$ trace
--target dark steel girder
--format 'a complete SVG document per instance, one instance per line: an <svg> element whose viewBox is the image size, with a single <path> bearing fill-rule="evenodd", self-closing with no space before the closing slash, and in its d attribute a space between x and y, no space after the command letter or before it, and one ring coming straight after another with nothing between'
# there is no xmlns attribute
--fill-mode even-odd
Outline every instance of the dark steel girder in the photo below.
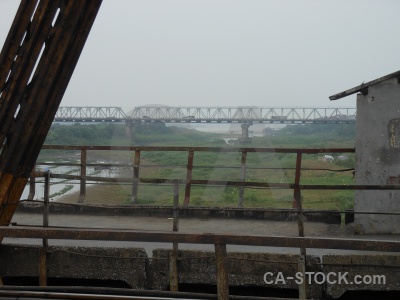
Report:
<svg viewBox="0 0 400 300"><path fill-rule="evenodd" d="M101 4L103 0L22 0L0 55L0 143L2 147L0 155L0 225L6 225L10 222L27 181L53 120L76 65Z"/></svg>

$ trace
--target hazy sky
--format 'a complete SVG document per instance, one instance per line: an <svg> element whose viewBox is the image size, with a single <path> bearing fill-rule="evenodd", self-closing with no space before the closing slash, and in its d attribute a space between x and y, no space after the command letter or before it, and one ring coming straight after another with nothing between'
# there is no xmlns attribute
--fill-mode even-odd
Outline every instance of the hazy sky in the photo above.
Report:
<svg viewBox="0 0 400 300"><path fill-rule="evenodd" d="M285 107L338 106L355 107L355 95L333 102L329 101L328 96L382 76L400 70L400 51L399 26L400 1L396 0L186 0L104 0L101 8L61 105L66 106L120 106L127 109L142 105L157 104L176 106L248 106ZM15 0L0 0L0 40L1 48L7 34L19 2Z"/></svg>

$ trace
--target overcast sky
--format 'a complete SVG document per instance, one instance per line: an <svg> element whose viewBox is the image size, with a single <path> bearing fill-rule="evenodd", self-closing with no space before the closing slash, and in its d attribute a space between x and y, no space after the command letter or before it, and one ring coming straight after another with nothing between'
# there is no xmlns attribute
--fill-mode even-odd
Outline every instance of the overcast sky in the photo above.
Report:
<svg viewBox="0 0 400 300"><path fill-rule="evenodd" d="M333 102L329 101L328 96L382 76L400 70L400 51L399 26L400 1L396 0L184 0L104 0L101 8L61 105L66 106L120 106L127 109L142 105L157 104L176 106L207 106L324 107L332 106L355 107L355 95ZM12 22L19 0L0 0L0 42L2 46Z"/></svg>

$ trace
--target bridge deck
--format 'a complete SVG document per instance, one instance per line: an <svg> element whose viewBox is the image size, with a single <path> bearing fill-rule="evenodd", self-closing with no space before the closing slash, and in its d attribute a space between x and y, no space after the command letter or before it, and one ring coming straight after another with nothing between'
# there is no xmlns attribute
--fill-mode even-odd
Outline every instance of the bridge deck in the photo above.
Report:
<svg viewBox="0 0 400 300"><path fill-rule="evenodd" d="M227 234L282 236L294 237L298 236L297 221L271 221L265 220L197 218L180 218L179 231L183 233L204 233ZM50 226L121 229L132 229L151 232L158 231L172 232L173 222L171 218L161 217L119 216L111 215L107 216L59 214L50 214ZM318 222L305 222L305 236L312 237L325 237L342 238L392 240L400 240L400 236L394 235L386 236L382 235L376 236L353 236L353 224L342 226L335 224L329 224ZM169 248L173 246L165 243L147 242L83 241L50 240L49 245L67 245L109 247L143 247L151 258L153 249L162 248ZM228 251L239 252L265 252L276 253L299 254L299 249L293 248L242 246L228 245ZM17 213L14 216L12 221L20 225L30 225L41 226L43 221L43 215L34 213ZM361 251L325 249L309 249L307 253L316 255L346 253L359 253ZM42 240L34 239L4 238L3 244L30 244L41 245ZM178 249L203 250L214 251L213 245L193 244L180 244Z"/></svg>

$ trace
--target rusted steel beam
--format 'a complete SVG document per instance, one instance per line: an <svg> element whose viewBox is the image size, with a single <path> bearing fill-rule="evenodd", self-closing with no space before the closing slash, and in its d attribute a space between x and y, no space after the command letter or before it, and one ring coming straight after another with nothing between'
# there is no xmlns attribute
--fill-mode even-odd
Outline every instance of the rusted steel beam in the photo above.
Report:
<svg viewBox="0 0 400 300"><path fill-rule="evenodd" d="M0 60L0 143L3 147L0 156L0 225L7 225L12 217L52 122L76 65L91 28L101 4L102 0L68 0L60 1L44 0L38 1L22 0L1 53Z"/></svg>
<svg viewBox="0 0 400 300"><path fill-rule="evenodd" d="M55 239L88 240L123 241L136 241L149 242L172 243L217 244L261 246L281 247L333 249L392 252L400 252L400 241L388 240L358 239L348 239L309 237L289 237L273 236L221 234L199 234L175 232L155 231L140 231L121 229L100 229L48 227L48 228L28 226L0 226L0 236L18 238L42 238Z"/></svg>

